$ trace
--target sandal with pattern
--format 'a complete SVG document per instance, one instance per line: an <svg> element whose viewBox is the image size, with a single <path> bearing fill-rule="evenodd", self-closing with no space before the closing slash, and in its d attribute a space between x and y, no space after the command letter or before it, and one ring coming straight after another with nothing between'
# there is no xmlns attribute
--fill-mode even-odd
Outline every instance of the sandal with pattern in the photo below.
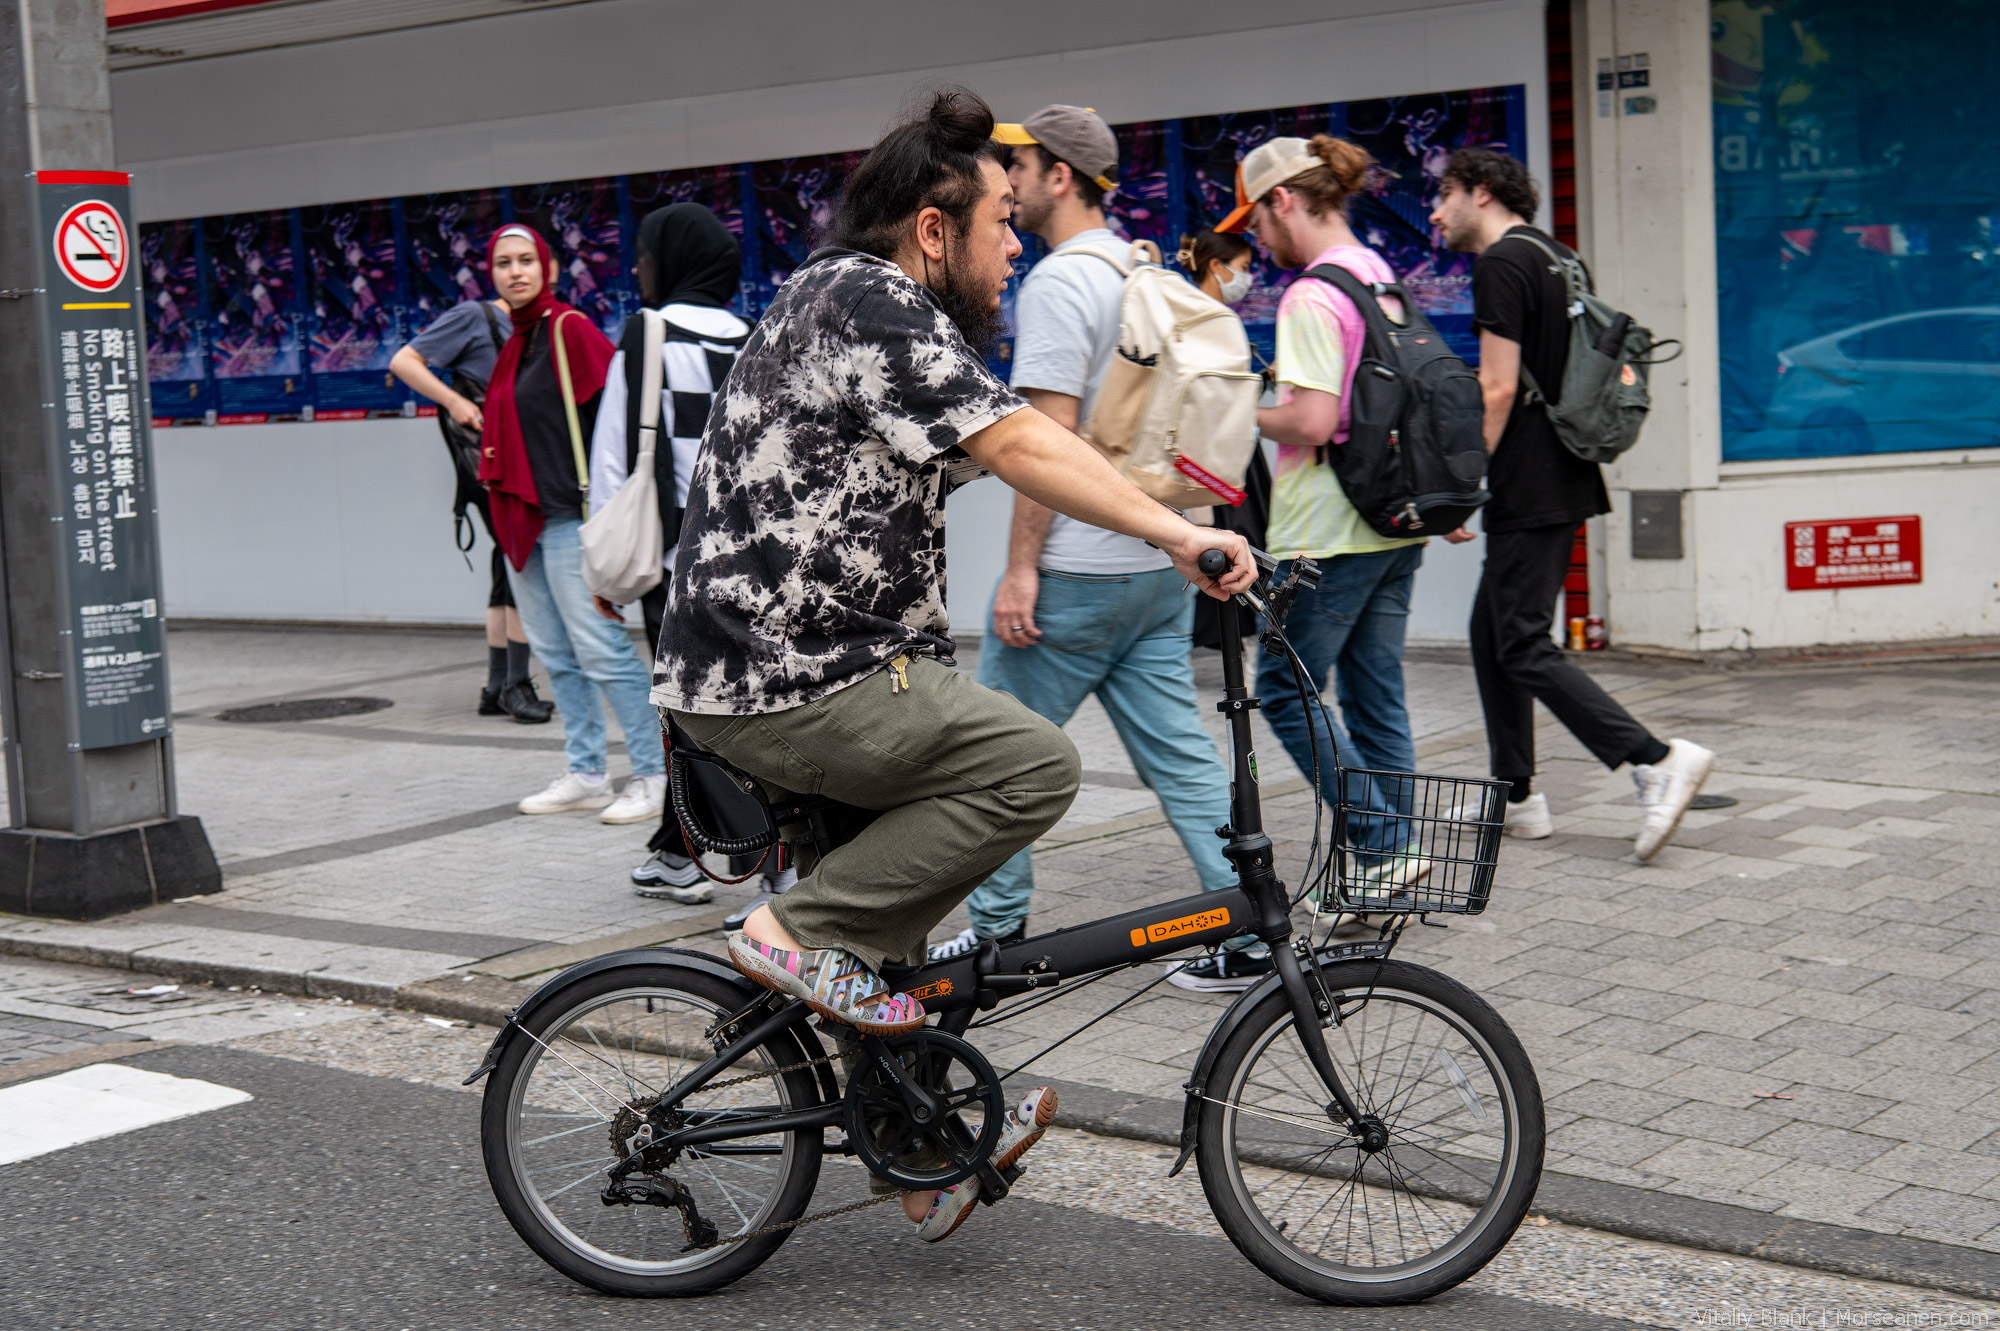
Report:
<svg viewBox="0 0 2000 1331"><path fill-rule="evenodd" d="M1011 1166L1031 1147L1041 1139L1057 1108L1057 1095L1051 1088L1044 1086L1030 1091L1008 1117L992 1156L992 1165L997 1171ZM980 1192L980 1179L976 1176L939 1191L924 1220L918 1222L917 1237L928 1243L937 1243L950 1236L971 1214Z"/></svg>
<svg viewBox="0 0 2000 1331"><path fill-rule="evenodd" d="M858 958L841 948L791 951L754 940L741 931L730 935L728 946L731 961L744 976L775 992L804 1000L814 1012L870 1035L902 1034L923 1025L926 1015L921 1002L906 993L894 992Z"/></svg>

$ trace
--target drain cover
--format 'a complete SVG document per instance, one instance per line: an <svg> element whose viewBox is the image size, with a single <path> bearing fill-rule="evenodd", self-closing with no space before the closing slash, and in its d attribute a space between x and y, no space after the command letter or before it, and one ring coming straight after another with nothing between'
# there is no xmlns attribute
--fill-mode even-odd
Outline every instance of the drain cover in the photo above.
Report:
<svg viewBox="0 0 2000 1331"><path fill-rule="evenodd" d="M217 720L240 723L268 723L309 721L359 715L386 709L394 705L390 699L363 697L334 697L329 698L298 699L230 709L217 714Z"/></svg>
<svg viewBox="0 0 2000 1331"><path fill-rule="evenodd" d="M1739 801L1734 797L1717 794L1699 794L1692 799L1688 807L1693 810L1711 810L1736 806Z"/></svg>

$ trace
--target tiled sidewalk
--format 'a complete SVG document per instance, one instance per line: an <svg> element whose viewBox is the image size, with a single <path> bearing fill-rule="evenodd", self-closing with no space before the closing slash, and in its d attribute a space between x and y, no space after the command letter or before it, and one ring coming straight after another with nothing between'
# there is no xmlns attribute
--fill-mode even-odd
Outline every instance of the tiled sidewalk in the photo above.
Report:
<svg viewBox="0 0 2000 1331"><path fill-rule="evenodd" d="M1628 855L1637 817L1627 775L1602 771L1560 730L1545 729L1544 780L1559 831L1547 842L1506 844L1492 909L1442 930L1412 930L1398 954L1448 972L1492 999L1528 1043L1551 1108L1551 1169L1771 1212L2000 1251L2000 869L2000 668L1976 663L1735 673L1592 662L1601 679L1662 734L1687 734L1722 754L1710 791L1737 796L1737 808L1689 817L1674 845L1646 867ZM463 634L176 631L173 639L182 804L205 819L230 879L224 895L84 927L0 919L0 940L84 940L108 954L235 960L276 970L407 983L533 943L583 943L715 909L665 907L633 897L624 879L651 829L603 827L586 815L520 818L510 805L561 769L560 731L472 717L480 642ZM1071 725L1088 771L1084 796L1038 857L1037 930L1196 889L1183 853L1094 707ZM1035 1064L1050 1076L1173 1097L1221 1002L1161 987ZM1484 771L1484 746L1468 668L1438 657L1408 666L1422 767L1471 775ZM1005 1069L1152 977L1117 977L981 1038ZM285 694L388 696L395 707L339 722L237 727L208 719L216 709ZM1276 743L1263 737L1269 806L1281 864L1297 872L1312 813ZM1205 701L1216 695L1215 658L1204 654Z"/></svg>

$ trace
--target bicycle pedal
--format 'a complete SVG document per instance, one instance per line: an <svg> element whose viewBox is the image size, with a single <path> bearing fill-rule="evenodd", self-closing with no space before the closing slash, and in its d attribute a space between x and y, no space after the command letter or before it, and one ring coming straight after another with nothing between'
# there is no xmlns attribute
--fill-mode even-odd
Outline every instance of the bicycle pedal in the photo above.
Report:
<svg viewBox="0 0 2000 1331"><path fill-rule="evenodd" d="M1011 1182L1018 1178L1023 1171L1019 1165L1010 1166L1004 1171L996 1171L990 1162L981 1166L975 1175L981 1183L979 1202L990 1206L1005 1198L1009 1194Z"/></svg>

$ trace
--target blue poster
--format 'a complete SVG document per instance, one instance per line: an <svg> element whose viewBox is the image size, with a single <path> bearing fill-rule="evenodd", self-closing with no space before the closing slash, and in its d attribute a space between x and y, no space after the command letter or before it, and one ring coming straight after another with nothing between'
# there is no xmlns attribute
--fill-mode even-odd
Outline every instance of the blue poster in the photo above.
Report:
<svg viewBox="0 0 2000 1331"><path fill-rule="evenodd" d="M1711 4L1712 88L1724 460L1784 459L2000 446L2000 184L1980 147L2000 138L2000 104L1993 95L2000 8L1980 0L1943 0L1923 8L1921 23L1900 10L1855 0L1718 0Z"/></svg>
<svg viewBox="0 0 2000 1331"><path fill-rule="evenodd" d="M398 321L398 253L392 205L386 199L376 201L301 209L300 221L309 283L308 353L316 415L358 415L397 408L408 393L388 371L389 360L404 341Z"/></svg>
<svg viewBox="0 0 2000 1331"><path fill-rule="evenodd" d="M489 240L505 219L502 191L492 189L407 197L400 201L404 234L406 287L402 320L406 340L420 332L450 307L467 300L494 299L487 262Z"/></svg>
<svg viewBox="0 0 2000 1331"><path fill-rule="evenodd" d="M147 366L154 416L166 419L200 419L212 406L206 360L198 222L185 220L147 224L140 228L140 258L144 292Z"/></svg>
<svg viewBox="0 0 2000 1331"><path fill-rule="evenodd" d="M709 209L741 243L744 233L742 166L728 164L628 176L626 186L636 245L636 225L649 212L678 203L696 203ZM731 304L732 310L742 316L746 308L747 293L755 288L755 282L747 278L740 283L737 297ZM746 257L745 272L751 269Z"/></svg>
<svg viewBox="0 0 2000 1331"><path fill-rule="evenodd" d="M1525 159L1525 87L1515 86L1353 102L1334 107L1335 132L1368 150L1378 163L1369 185L1349 203L1350 222L1360 240L1384 258L1420 308L1458 354L1477 364L1479 342L1472 324L1471 257L1440 248L1429 222L1445 162L1453 151L1465 147L1487 148Z"/></svg>
<svg viewBox="0 0 2000 1331"><path fill-rule="evenodd" d="M755 203L755 252L749 266L755 290L750 294L757 312L768 306L776 290L804 258L820 245L833 222L844 180L865 154L850 152L755 163L750 166Z"/></svg>
<svg viewBox="0 0 2000 1331"><path fill-rule="evenodd" d="M1309 106L1183 119L1181 125L1183 185L1188 232L1210 228L1235 207L1236 165L1245 154L1271 138L1289 136L1308 138L1329 128L1326 106ZM1248 296L1236 308L1248 331L1255 361L1266 362L1274 355L1274 329L1277 304L1292 274L1273 265L1259 248L1252 262L1253 286Z"/></svg>
<svg viewBox="0 0 2000 1331"><path fill-rule="evenodd" d="M309 404L302 347L296 257L295 215L289 210L203 218L203 238L207 259L212 373L217 385L217 408L222 418L296 414Z"/></svg>
<svg viewBox="0 0 2000 1331"><path fill-rule="evenodd" d="M618 181L615 177L516 187L513 191L513 220L539 232L552 249L557 270L557 292L563 300L585 313L614 341L620 336L626 317L637 309L636 287L623 245Z"/></svg>

